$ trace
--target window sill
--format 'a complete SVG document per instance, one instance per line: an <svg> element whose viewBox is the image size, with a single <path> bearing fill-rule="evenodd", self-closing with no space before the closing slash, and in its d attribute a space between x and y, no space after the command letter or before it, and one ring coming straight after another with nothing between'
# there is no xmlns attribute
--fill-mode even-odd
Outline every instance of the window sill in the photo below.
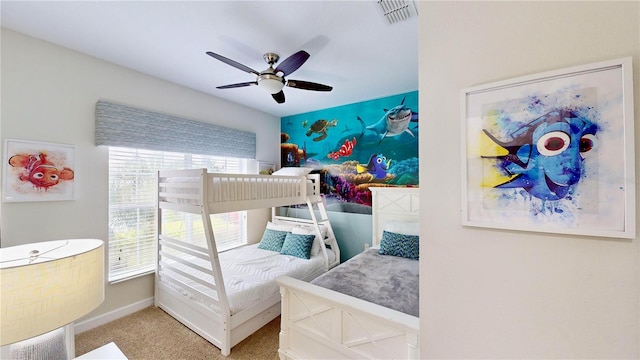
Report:
<svg viewBox="0 0 640 360"><path fill-rule="evenodd" d="M136 278L144 276L155 273L155 268L151 269L137 273L111 277L107 280L109 284L115 284ZM235 249L249 245L250 244L235 244L237 245L232 245L223 249L218 251L218 253L223 253Z"/></svg>
<svg viewBox="0 0 640 360"><path fill-rule="evenodd" d="M115 284L129 280L140 277L155 273L155 268L144 271L139 272L139 273L123 275L119 276L111 277L108 279L108 283L111 284Z"/></svg>
<svg viewBox="0 0 640 360"><path fill-rule="evenodd" d="M242 247L249 245L247 244L235 244L237 245L232 245L228 247L223 248L223 249L218 251L218 253L223 253L227 251L228 251Z"/></svg>

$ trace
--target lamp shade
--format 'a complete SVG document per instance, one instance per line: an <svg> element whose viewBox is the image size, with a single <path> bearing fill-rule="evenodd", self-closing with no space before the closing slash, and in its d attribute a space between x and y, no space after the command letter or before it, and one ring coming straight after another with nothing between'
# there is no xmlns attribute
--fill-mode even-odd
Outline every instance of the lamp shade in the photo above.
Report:
<svg viewBox="0 0 640 360"><path fill-rule="evenodd" d="M92 239L72 239L70 240L59 240L28 244L4 248L0 248L0 345L5 345L43 334L68 324L89 313L101 304L104 299L104 246L102 240Z"/></svg>
<svg viewBox="0 0 640 360"><path fill-rule="evenodd" d="M258 82L259 87L271 94L274 94L280 92L284 86L284 82L282 78L275 75L269 74L264 74L259 77Z"/></svg>

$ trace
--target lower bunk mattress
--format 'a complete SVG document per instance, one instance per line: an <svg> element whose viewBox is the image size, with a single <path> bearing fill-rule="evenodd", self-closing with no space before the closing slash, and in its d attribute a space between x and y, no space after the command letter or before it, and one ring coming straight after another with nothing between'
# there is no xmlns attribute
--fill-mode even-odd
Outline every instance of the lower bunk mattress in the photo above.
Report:
<svg viewBox="0 0 640 360"><path fill-rule="evenodd" d="M277 277L285 275L294 278L308 281L316 277L324 272L324 258L321 252L310 259L303 259L257 248L258 244L253 244L223 252L218 255L230 312L233 315L279 292L279 285L274 281ZM194 281L171 270L169 266L163 269L161 264L160 277L162 282L183 295L206 306L217 313L221 312L215 302L210 301L208 297L218 300L216 292L201 283L214 284L213 276L197 270L193 267L169 260L165 260L166 264L198 278L202 282ZM197 267L211 268L209 261L194 257L188 261ZM169 273L173 277L177 278L189 287L174 282L168 277L162 277L163 272ZM334 253L327 248L330 263L335 257Z"/></svg>
<svg viewBox="0 0 640 360"><path fill-rule="evenodd" d="M419 316L419 264L417 260L394 256L378 254L378 249L371 248L357 255L313 280L312 284L329 289L417 317Z"/></svg>

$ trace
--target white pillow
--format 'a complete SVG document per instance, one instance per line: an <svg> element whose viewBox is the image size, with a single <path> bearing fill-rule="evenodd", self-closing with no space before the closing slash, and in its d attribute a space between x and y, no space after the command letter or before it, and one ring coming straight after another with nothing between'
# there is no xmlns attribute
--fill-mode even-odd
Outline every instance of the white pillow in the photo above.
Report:
<svg viewBox="0 0 640 360"><path fill-rule="evenodd" d="M406 221L396 220L389 220L385 222L383 230L387 230L386 231L404 235L420 235L419 222Z"/></svg>
<svg viewBox="0 0 640 360"><path fill-rule="evenodd" d="M313 169L308 167L284 167L272 173L272 175L291 176L305 176L310 173Z"/></svg>
<svg viewBox="0 0 640 360"><path fill-rule="evenodd" d="M324 243L323 240L326 236L326 228L320 225L320 230L322 238L323 239L319 239L317 235L315 236L311 251L311 256L313 257L319 253L322 245ZM315 229L308 227L298 225L291 230L292 234L307 235L311 235L316 234Z"/></svg>
<svg viewBox="0 0 640 360"><path fill-rule="evenodd" d="M273 222L269 221L268 222L265 228L274 230L281 231L291 232L292 230L296 225L294 224L289 224L285 223L279 224L274 224Z"/></svg>

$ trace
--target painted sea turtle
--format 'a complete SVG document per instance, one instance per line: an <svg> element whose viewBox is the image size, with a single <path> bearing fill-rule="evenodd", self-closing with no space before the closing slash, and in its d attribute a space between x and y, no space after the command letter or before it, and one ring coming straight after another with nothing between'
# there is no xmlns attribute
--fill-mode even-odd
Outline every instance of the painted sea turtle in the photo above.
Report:
<svg viewBox="0 0 640 360"><path fill-rule="evenodd" d="M337 125L338 121L336 118L330 121L323 119L319 119L312 124L307 131L306 136L311 136L311 134L315 133L322 134L312 140L314 141L320 141L326 138L328 134L327 133L328 129Z"/></svg>

